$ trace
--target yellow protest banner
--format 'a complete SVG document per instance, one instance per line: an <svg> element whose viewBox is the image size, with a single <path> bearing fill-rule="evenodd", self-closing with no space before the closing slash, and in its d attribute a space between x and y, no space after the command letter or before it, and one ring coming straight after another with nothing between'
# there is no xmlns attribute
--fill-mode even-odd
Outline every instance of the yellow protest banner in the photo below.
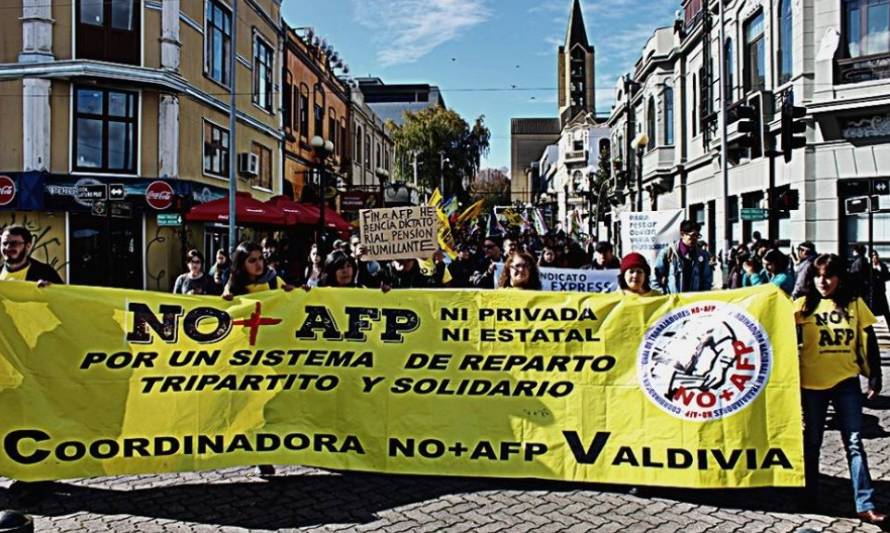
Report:
<svg viewBox="0 0 890 533"><path fill-rule="evenodd" d="M744 290L642 299L632 295L518 291L376 291L356 289L318 289L259 293L227 302L217 298L66 286L37 289L32 283L0 283L0 475L26 480L200 470L251 464L298 464L377 472L538 478L687 487L801 486L803 477L798 368L791 302L772 284Z"/></svg>

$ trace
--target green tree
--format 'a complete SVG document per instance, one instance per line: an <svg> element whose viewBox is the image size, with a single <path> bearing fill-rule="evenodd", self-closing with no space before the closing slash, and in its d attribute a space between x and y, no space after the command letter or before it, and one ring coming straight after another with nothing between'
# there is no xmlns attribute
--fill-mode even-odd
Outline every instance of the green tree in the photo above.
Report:
<svg viewBox="0 0 890 533"><path fill-rule="evenodd" d="M469 193L471 203L480 200L484 200L483 212L488 213L492 212L495 206L505 206L511 204L510 192L511 188L511 183L509 178L505 174L498 170L494 170L487 173L485 179L478 177L471 183Z"/></svg>
<svg viewBox="0 0 890 533"><path fill-rule="evenodd" d="M482 157L489 153L490 130L484 124L484 116L477 117L472 128L457 112L440 107L423 109L416 113L406 112L404 123L401 127L390 121L386 124L394 140L395 180L409 182L413 180L413 167L415 155L418 163L417 167L419 184L431 190L440 187L444 173L444 195L457 194L465 199L466 193L461 185L464 179L474 176L479 169ZM444 171L440 173L443 158L445 162Z"/></svg>

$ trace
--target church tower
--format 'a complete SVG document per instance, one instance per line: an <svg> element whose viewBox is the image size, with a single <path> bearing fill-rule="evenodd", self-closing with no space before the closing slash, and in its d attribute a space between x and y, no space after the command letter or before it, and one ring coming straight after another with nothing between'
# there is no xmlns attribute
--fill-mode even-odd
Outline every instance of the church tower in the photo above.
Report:
<svg viewBox="0 0 890 533"><path fill-rule="evenodd" d="M572 12L569 19L565 42L558 50L558 97L560 124L564 127L580 114L595 113L595 50L589 43L581 9L580 0L573 0Z"/></svg>

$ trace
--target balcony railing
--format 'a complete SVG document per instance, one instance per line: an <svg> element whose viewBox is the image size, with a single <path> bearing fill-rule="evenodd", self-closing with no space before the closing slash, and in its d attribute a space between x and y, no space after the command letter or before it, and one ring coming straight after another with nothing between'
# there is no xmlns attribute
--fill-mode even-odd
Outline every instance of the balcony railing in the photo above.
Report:
<svg viewBox="0 0 890 533"><path fill-rule="evenodd" d="M883 54L870 56L853 58L837 59L836 63L837 73L837 84L845 84L884 79L890 78L890 54Z"/></svg>
<svg viewBox="0 0 890 533"><path fill-rule="evenodd" d="M576 163L581 162L586 163L588 159L588 155L586 150L582 150L578 151L570 151L566 152L565 157L565 163Z"/></svg>

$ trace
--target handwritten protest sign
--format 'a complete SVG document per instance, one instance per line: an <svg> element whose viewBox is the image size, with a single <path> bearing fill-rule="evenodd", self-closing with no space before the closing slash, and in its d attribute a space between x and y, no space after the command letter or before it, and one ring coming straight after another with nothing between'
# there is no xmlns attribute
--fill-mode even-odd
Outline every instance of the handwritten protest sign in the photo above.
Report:
<svg viewBox="0 0 890 533"><path fill-rule="evenodd" d="M404 259L411 258L430 258L438 247L437 241L438 221L435 208L430 206L416 206L381 209L361 210L360 215L360 229L362 242L367 245L368 253L364 256L364 260Z"/></svg>
<svg viewBox="0 0 890 533"><path fill-rule="evenodd" d="M622 254L626 255L631 252L641 253L646 259L653 266L660 251L679 239L679 228L684 216L684 209L658 211L621 213L621 232Z"/></svg>

